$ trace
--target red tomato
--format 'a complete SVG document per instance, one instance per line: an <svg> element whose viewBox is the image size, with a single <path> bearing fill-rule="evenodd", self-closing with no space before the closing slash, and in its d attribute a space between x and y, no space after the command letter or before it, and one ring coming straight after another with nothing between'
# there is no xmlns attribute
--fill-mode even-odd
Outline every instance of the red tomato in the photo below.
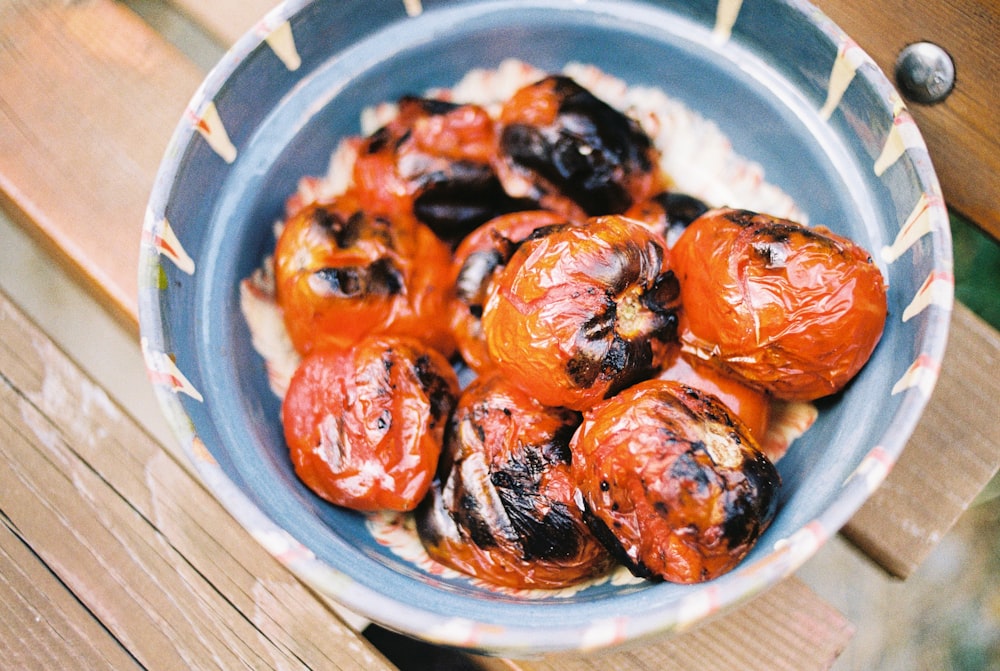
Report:
<svg viewBox="0 0 1000 671"><path fill-rule="evenodd" d="M525 204L504 192L493 165L497 150L497 136L495 122L484 108L472 104L459 105L441 101L407 96L398 100L398 115L385 126L360 142L353 170L353 186L368 211L379 214L411 213L449 243L456 243L475 227L500 214L523 208Z"/></svg>
<svg viewBox="0 0 1000 671"><path fill-rule="evenodd" d="M619 216L595 217L582 226L557 227L525 240L491 284L482 322L490 357L497 368L544 404L582 410L655 371L665 343L675 338L677 285L673 274L666 268L666 251L656 236L643 226Z"/></svg>
<svg viewBox="0 0 1000 671"><path fill-rule="evenodd" d="M609 555L588 529L574 500L576 486L570 474L569 439L581 419L576 412L544 406L495 372L478 378L464 391L455 410L433 489L417 511L417 529L429 554L443 564L492 583L515 588L557 588L606 572L612 563Z"/></svg>
<svg viewBox="0 0 1000 671"><path fill-rule="evenodd" d="M367 206L380 213L391 213L412 208L412 200L422 184L421 179L435 170L444 170L451 162L462 161L489 164L496 152L497 139L494 123L485 110L473 105L460 106L449 103L408 96L398 100L398 115L384 126L361 141L354 169L354 187Z"/></svg>
<svg viewBox="0 0 1000 671"><path fill-rule="evenodd" d="M415 339L386 337L367 338L350 349L321 349L304 358L291 380L282 407L284 434L295 470L300 479L319 496L335 504L358 510L412 511L426 494L436 469L448 417L460 390L453 368L443 356Z"/></svg>
<svg viewBox="0 0 1000 671"><path fill-rule="evenodd" d="M451 257L449 249L427 227L405 215L387 216L373 215L358 208L350 195L333 203L308 205L288 219L277 242L274 259L277 302L282 309L285 323L294 346L302 355L323 347L348 347L367 334L382 333L420 337L449 357L456 347L448 325L450 298L448 268Z"/></svg>
<svg viewBox="0 0 1000 671"><path fill-rule="evenodd" d="M521 242L537 229L549 226L567 225L569 221L561 215L549 211L531 210L499 216L480 226L463 240L456 250L452 264L451 276L456 295L452 308L451 327L463 360L474 370L481 372L491 363L482 328L482 313L490 282L505 264Z"/></svg>
<svg viewBox="0 0 1000 671"><path fill-rule="evenodd" d="M776 468L759 449L748 428L715 397L674 381L650 380L635 385L584 413L584 420L571 442L573 473L587 509L591 526L618 559L637 576L690 584L712 579L730 571L748 553L775 516L780 482Z"/></svg>
<svg viewBox="0 0 1000 671"><path fill-rule="evenodd" d="M680 281L683 310L679 334L685 351L785 400L812 400L838 392L867 362L881 336L887 314L886 283L868 252L853 242L820 227L809 228L787 220L743 210L713 210L694 221L671 249L671 261Z"/></svg>
<svg viewBox="0 0 1000 671"><path fill-rule="evenodd" d="M602 101L569 77L553 75L520 89L503 106L500 116L500 159L497 171L509 192L533 198L545 208L560 212L573 219L610 214L621 214L635 202L648 198L663 188L667 180L659 168L659 155L651 140L636 121Z"/></svg>

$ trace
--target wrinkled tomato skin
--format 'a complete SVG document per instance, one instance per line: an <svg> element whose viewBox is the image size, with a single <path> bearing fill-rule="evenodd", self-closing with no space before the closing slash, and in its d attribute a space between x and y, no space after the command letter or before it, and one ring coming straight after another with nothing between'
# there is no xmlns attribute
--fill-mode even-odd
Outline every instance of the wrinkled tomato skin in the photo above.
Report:
<svg viewBox="0 0 1000 671"><path fill-rule="evenodd" d="M760 443L767 434L770 419L772 400L768 394L714 368L697 359L690 358L681 351L678 345L669 349L657 378L682 383L715 396L746 425L751 434Z"/></svg>
<svg viewBox="0 0 1000 671"><path fill-rule="evenodd" d="M498 216L477 228L463 240L456 250L451 267L451 285L455 288L451 316L451 327L459 351L466 364L475 371L483 373L491 364L482 327L482 314L489 286L493 278L504 266L519 244L535 230L546 227L569 225L569 221L561 214L540 210L531 210Z"/></svg>
<svg viewBox="0 0 1000 671"><path fill-rule="evenodd" d="M497 141L494 123L485 109L472 105L460 106L412 97L403 97L398 102L398 116L360 142L354 168L354 187L366 204L380 213L391 213L412 208L412 198L421 185L421 180L430 170L445 170L450 162L463 161L489 164L496 152ZM413 157L414 168L400 167L401 158Z"/></svg>
<svg viewBox="0 0 1000 671"><path fill-rule="evenodd" d="M590 532L574 499L575 485L570 474L569 440L581 419L577 412L544 406L494 372L475 379L462 394L451 420L435 483L415 515L419 537L432 558L452 568L495 585L518 589L558 589L605 572L613 565L610 555Z"/></svg>
<svg viewBox="0 0 1000 671"><path fill-rule="evenodd" d="M544 404L583 410L654 371L665 346L675 335L678 286L666 262L666 251L656 236L642 226L620 216L594 217L583 225L558 228L525 240L491 283L482 322L492 364Z"/></svg>
<svg viewBox="0 0 1000 671"><path fill-rule="evenodd" d="M887 313L886 282L869 253L850 240L820 227L807 228L791 221L743 210L724 209L710 211L692 223L671 249L671 261L680 281L683 310L679 335L685 351L787 401L809 401L836 393L865 365L882 335Z"/></svg>
<svg viewBox="0 0 1000 671"><path fill-rule="evenodd" d="M276 301L281 308L285 325L295 349L301 354L328 347L347 347L368 334L381 333L419 337L449 357L455 351L455 343L447 324L451 299L448 271L451 256L448 247L425 226L405 215L387 216L370 214L360 209L349 195L333 203L308 205L287 219L277 242L274 256Z"/></svg>
<svg viewBox="0 0 1000 671"><path fill-rule="evenodd" d="M652 380L639 383L584 413L584 420L571 442L573 473L586 507L588 520L596 534L636 576L685 584L711 580L728 572L742 560L770 524L776 512L780 479L774 466L760 450L746 426L715 397L674 381Z"/></svg>
<svg viewBox="0 0 1000 671"><path fill-rule="evenodd" d="M447 420L460 391L455 373L444 356L415 339L380 336L365 339L350 349L321 349L304 358L291 380L281 408L285 439L296 474L315 494L335 504L360 511L388 510L407 511L414 509L428 491L437 465Z"/></svg>

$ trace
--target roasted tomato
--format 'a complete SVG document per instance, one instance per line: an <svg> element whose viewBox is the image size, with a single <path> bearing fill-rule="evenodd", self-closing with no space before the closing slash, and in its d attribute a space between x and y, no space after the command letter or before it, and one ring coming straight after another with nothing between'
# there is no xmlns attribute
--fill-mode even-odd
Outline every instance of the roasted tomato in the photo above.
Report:
<svg viewBox="0 0 1000 671"><path fill-rule="evenodd" d="M500 214L532 206L533 202L511 198L504 190L492 166L497 152L497 136L494 121L482 107L408 96L399 99L397 117L361 142L353 172L354 186L370 211L390 214L401 210L412 212L446 241L455 243L477 226Z"/></svg>
<svg viewBox="0 0 1000 671"><path fill-rule="evenodd" d="M727 408L742 420L758 443L764 440L768 430L772 400L768 394L697 359L685 355L677 345L669 348L661 371L656 375L659 379L676 381L714 395L725 404Z"/></svg>
<svg viewBox="0 0 1000 671"><path fill-rule="evenodd" d="M886 283L868 252L853 242L820 227L809 228L784 219L742 210L725 209L710 211L691 224L672 249L671 261L680 281L684 308L680 336L684 350L786 400L812 400L838 392L865 365L880 338L887 314Z"/></svg>
<svg viewBox="0 0 1000 671"><path fill-rule="evenodd" d="M573 474L584 500L587 521L615 556L637 576L681 583L693 583L713 579L731 570L749 551L774 518L780 481L776 468L758 448L747 427L715 397L677 382L651 380L639 383L584 413L584 420L571 442Z"/></svg>
<svg viewBox="0 0 1000 671"><path fill-rule="evenodd" d="M663 191L650 198L636 203L625 212L625 216L635 219L648 226L663 239L668 248L672 247L676 240L690 223L708 211L709 207L701 200L693 196L678 191Z"/></svg>
<svg viewBox="0 0 1000 671"><path fill-rule="evenodd" d="M493 277L507 262L520 243L537 229L568 224L568 220L560 214L541 210L532 210L502 215L493 219L479 227L464 239L455 252L451 275L455 293L451 325L458 348L465 362L473 369L481 372L490 363L481 321L488 288Z"/></svg>
<svg viewBox="0 0 1000 671"><path fill-rule="evenodd" d="M350 195L329 204L313 204L299 210L286 221L275 248L276 299L282 310L285 324L295 348L302 354L327 346L347 347L369 333L386 333L421 337L449 357L456 347L447 323L450 306L448 267L451 257L448 247L425 226L402 213L392 217L370 214L360 209Z"/></svg>
<svg viewBox="0 0 1000 671"><path fill-rule="evenodd" d="M639 224L619 216L597 217L580 226L549 227L526 239L491 283L482 322L491 362L506 375L545 404L583 410L654 371L665 344L675 338L678 286L673 273L666 267L666 251L658 237Z"/></svg>
<svg viewBox="0 0 1000 671"><path fill-rule="evenodd" d="M381 510L406 511L414 509L429 489L438 462L447 421L459 393L458 380L448 361L437 351L412 338L377 336L364 339L351 349L323 349L306 356L291 379L282 407L284 433L296 474L315 493L332 503L362 511Z"/></svg>
<svg viewBox="0 0 1000 671"><path fill-rule="evenodd" d="M416 512L417 530L429 554L441 563L491 583L514 588L559 588L605 572L613 564L610 555L589 531L573 498L576 487L570 475L569 441L581 418L576 412L542 406L529 395L495 373L477 378L463 393L453 415L434 486Z"/></svg>
<svg viewBox="0 0 1000 671"><path fill-rule="evenodd" d="M635 202L644 200L662 189L665 180L658 166L658 154L650 139L635 121L612 107L566 76L554 75L519 90L503 106L500 117L501 128L500 147L502 162L498 171L508 192L539 201L547 209L558 210L574 218L580 218L580 213L591 216L622 213Z"/></svg>

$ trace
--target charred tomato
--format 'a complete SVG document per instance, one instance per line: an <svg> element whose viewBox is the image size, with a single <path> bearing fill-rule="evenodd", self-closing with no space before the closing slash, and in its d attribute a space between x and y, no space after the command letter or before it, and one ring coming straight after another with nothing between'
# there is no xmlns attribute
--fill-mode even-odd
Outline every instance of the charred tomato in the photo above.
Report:
<svg viewBox="0 0 1000 671"><path fill-rule="evenodd" d="M397 102L398 113L395 118L359 143L353 171L353 185L369 210L381 213L411 212L443 239L454 244L476 227L497 215L527 207L533 203L512 198L504 190L493 168L498 143L495 122L483 107L405 95Z"/></svg>
<svg viewBox="0 0 1000 671"><path fill-rule="evenodd" d="M739 563L770 524L776 512L780 480L776 468L758 448L747 427L715 397L674 381L651 380L639 383L584 413L583 422L571 442L573 473L584 502L588 523L619 561L640 577L683 583L703 582L725 574Z"/></svg>
<svg viewBox="0 0 1000 671"><path fill-rule="evenodd" d="M574 499L575 485L570 474L569 440L580 421L578 412L543 406L526 393L494 373L478 377L463 393L453 415L434 486L416 512L417 531L428 553L439 562L490 583L512 588L559 588L605 572L613 564L610 555L591 534Z"/></svg>
<svg viewBox="0 0 1000 671"><path fill-rule="evenodd" d="M537 200L547 209L557 210L574 218L622 213L635 202L643 200L660 190L665 180L658 166L658 151L638 123L600 99L569 77L552 75L519 90L504 104L500 116L500 145L501 161L498 173L508 192Z"/></svg>
<svg viewBox="0 0 1000 671"><path fill-rule="evenodd" d="M673 246L671 261L680 281L684 312L679 333L684 350L784 400L812 400L838 392L866 363L882 335L887 313L886 282L870 254L854 242L821 227L807 227L788 220L744 210L726 209L710 211L692 223Z"/></svg>
<svg viewBox="0 0 1000 671"><path fill-rule="evenodd" d="M645 227L619 216L595 217L580 225L543 229L525 239L491 284L481 320L492 364L544 404L583 410L654 371L666 344L675 338L678 285L666 262L666 251L659 239Z"/></svg>
<svg viewBox="0 0 1000 671"><path fill-rule="evenodd" d="M385 333L420 337L450 357L455 345L447 324L450 302L448 267L451 257L449 248L426 227L402 212L393 216L375 215L359 207L352 196L344 196L331 204L314 203L300 209L287 220L277 242L274 260L276 297L293 345L302 355L328 346L347 347L369 333Z"/></svg>
<svg viewBox="0 0 1000 671"><path fill-rule="evenodd" d="M438 462L447 421L460 391L455 373L444 356L415 339L379 336L364 339L352 348L318 350L304 358L291 379L282 407L284 433L296 475L317 495L338 505L361 511L382 510L406 511L414 509L429 489Z"/></svg>

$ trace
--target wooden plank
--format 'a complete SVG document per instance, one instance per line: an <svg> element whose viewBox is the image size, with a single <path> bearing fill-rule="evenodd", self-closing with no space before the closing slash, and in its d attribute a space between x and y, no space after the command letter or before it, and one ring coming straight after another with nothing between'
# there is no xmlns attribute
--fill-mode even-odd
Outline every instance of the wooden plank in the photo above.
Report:
<svg viewBox="0 0 1000 671"><path fill-rule="evenodd" d="M960 304L955 309L951 336L934 396L905 450L883 484L843 529L842 534L892 575L905 579L918 567L996 473L1000 464L1000 438L997 434L997 400L1000 396L1000 334Z"/></svg>
<svg viewBox="0 0 1000 671"><path fill-rule="evenodd" d="M345 625L330 609L270 555L173 459L114 404L0 294L0 508L23 542L145 668L290 668L390 669L382 655ZM69 660L52 668L77 668Z"/></svg>
<svg viewBox="0 0 1000 671"><path fill-rule="evenodd" d="M109 0L88 0L70 3L48 0L7 0L0 4L0 167L0 204L41 241L124 323L136 330L138 249L146 201L169 137L204 74L124 6Z"/></svg>
<svg viewBox="0 0 1000 671"><path fill-rule="evenodd" d="M568 669L583 671L603 671L609 668L639 671L730 671L734 669L758 669L772 671L799 671L829 669L853 636L853 628L837 611L817 598L803 583L792 577L755 598L745 606L708 622L680 636L643 642L618 651L586 654L556 654L538 660L506 661L506 667L512 671L561 671Z"/></svg>
<svg viewBox="0 0 1000 671"><path fill-rule="evenodd" d="M11 527L9 521L0 514L0 638L3 642L4 664L7 668L34 669L74 668L81 669L113 668L122 670L140 667L129 654L80 603L23 542Z"/></svg>
<svg viewBox="0 0 1000 671"><path fill-rule="evenodd" d="M817 5L866 51L891 78L898 53L908 44L920 41L930 41L944 48L951 55L956 67L956 85L951 95L942 103L930 106L914 104L907 105L926 141L947 202L999 240L1000 233L1000 166L1000 113L996 104L1000 97L1000 42L995 38L1000 31L1000 3L977 0L944 0L915 3L904 0L815 0Z"/></svg>

